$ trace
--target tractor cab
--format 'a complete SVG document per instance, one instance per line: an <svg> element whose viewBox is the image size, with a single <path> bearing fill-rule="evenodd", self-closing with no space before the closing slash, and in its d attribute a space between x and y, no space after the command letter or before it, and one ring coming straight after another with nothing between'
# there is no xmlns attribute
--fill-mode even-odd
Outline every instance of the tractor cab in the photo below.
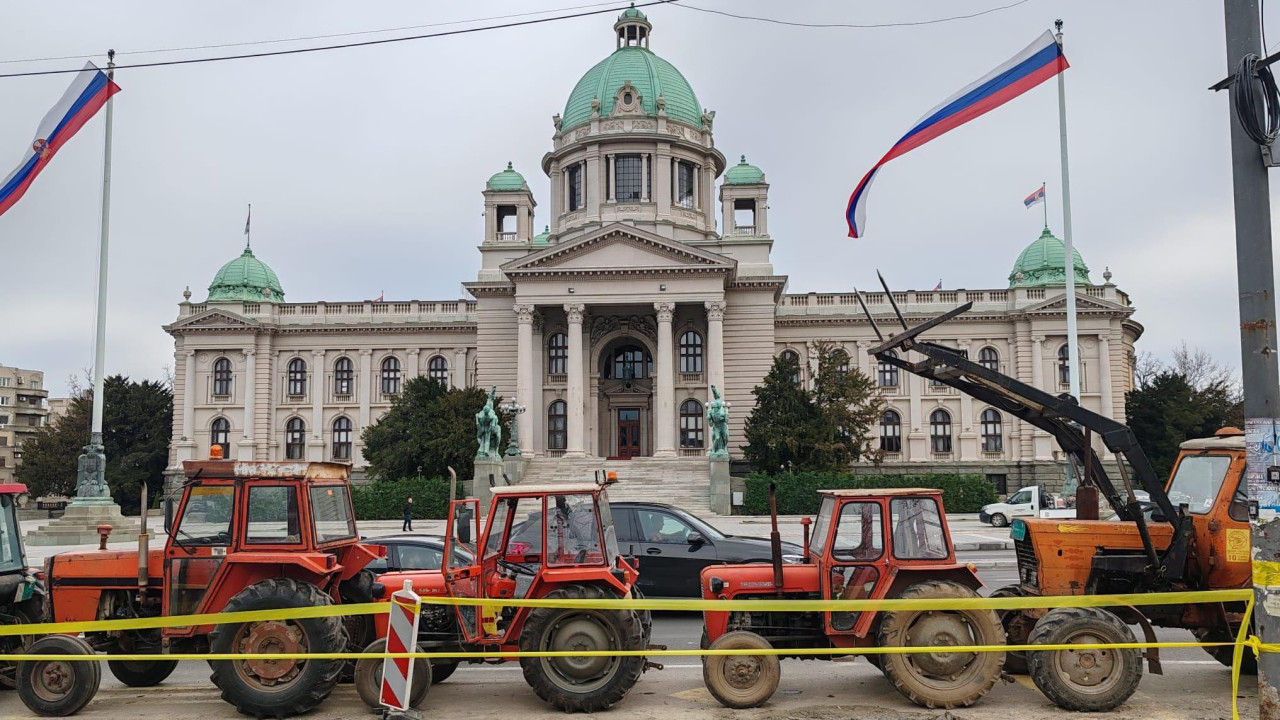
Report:
<svg viewBox="0 0 1280 720"><path fill-rule="evenodd" d="M20 499L28 493L25 485L0 483L0 577L25 574L27 569L25 552L21 539L21 532L17 515L17 510Z"/></svg>
<svg viewBox="0 0 1280 720"><path fill-rule="evenodd" d="M621 559L605 486L585 483L495 487L487 522L481 528L478 499L454 500L449 514L443 579L448 596L463 598L516 599L543 597L555 588L574 583L605 583L624 596L638 575L633 566ZM518 640L511 631L520 627L528 609L487 607L477 615L477 607L457 606L458 620L465 642L507 644Z"/></svg>

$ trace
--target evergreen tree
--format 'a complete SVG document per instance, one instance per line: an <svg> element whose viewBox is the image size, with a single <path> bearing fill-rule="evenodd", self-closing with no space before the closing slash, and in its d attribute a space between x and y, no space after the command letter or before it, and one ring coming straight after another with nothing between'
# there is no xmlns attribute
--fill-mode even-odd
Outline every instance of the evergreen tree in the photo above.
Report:
<svg viewBox="0 0 1280 720"><path fill-rule="evenodd" d="M1167 476L1178 453L1180 443L1188 439L1210 436L1225 425L1240 425L1243 421L1241 400L1229 383L1209 382L1198 389L1185 373L1175 369L1162 369L1146 377L1142 385L1126 394L1127 422L1137 437L1158 476Z"/></svg>
<svg viewBox="0 0 1280 720"><path fill-rule="evenodd" d="M879 461L878 445L872 448L872 428L876 426L883 409L883 402L876 390L874 382L858 368L851 367L848 353L842 348L831 343L819 343L818 348L819 368L812 393L812 400L817 418L814 447L807 470L842 470L854 462L866 458Z"/></svg>
<svg viewBox="0 0 1280 720"><path fill-rule="evenodd" d="M425 477L447 477L447 467L452 465L461 480L473 474L475 454L478 448L475 429L475 415L486 402L487 392L479 388L456 389L423 375L409 380L386 414L362 433L364 455L369 464L370 474L377 479L396 480L421 475ZM505 414L495 407L502 423L504 448L507 437Z"/></svg>
<svg viewBox="0 0 1280 720"><path fill-rule="evenodd" d="M744 433L747 444L742 447L745 458L757 469L763 472L776 472L807 467L814 443L813 436L816 426L816 411L807 393L798 381L800 370L798 359L788 356L780 356L775 359L771 368L761 384L752 389L756 402L755 409L746 421Z"/></svg>

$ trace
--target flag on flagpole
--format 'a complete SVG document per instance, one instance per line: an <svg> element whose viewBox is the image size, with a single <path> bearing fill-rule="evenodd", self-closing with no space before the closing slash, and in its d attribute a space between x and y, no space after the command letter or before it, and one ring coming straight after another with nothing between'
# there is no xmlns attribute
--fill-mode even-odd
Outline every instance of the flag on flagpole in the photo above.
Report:
<svg viewBox="0 0 1280 720"><path fill-rule="evenodd" d="M1038 204L1045 202L1045 189L1043 185L1025 198L1024 203L1025 207L1029 209Z"/></svg>
<svg viewBox="0 0 1280 720"><path fill-rule="evenodd" d="M384 302L384 291L380 291L380 295L372 302L380 302L378 303Z"/></svg>
<svg viewBox="0 0 1280 720"><path fill-rule="evenodd" d="M951 130L1004 104L1063 71L1069 66L1060 46L1051 32L1046 31L1041 37L1013 57L973 83L963 88L926 114L865 174L851 195L846 210L850 238L862 237L865 233L867 194L875 175L885 163L942 135Z"/></svg>
<svg viewBox="0 0 1280 720"><path fill-rule="evenodd" d="M940 291L942 288L942 280L940 279L937 284L933 289L933 291Z"/></svg>
<svg viewBox="0 0 1280 720"><path fill-rule="evenodd" d="M251 203L248 207L248 211L244 233L247 239L248 239L250 235L251 223Z"/></svg>
<svg viewBox="0 0 1280 720"><path fill-rule="evenodd" d="M0 183L0 216L8 211L22 197L38 175L60 149L121 88L91 63L86 63L84 69L76 74L65 93L43 118L38 127L33 141L24 154L17 168Z"/></svg>

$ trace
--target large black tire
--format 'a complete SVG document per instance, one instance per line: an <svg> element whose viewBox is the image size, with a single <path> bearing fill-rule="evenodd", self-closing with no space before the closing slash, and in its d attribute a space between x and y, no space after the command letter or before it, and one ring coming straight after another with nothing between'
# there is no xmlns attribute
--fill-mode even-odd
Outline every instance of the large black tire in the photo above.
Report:
<svg viewBox="0 0 1280 720"><path fill-rule="evenodd" d="M382 657L356 660L354 680L357 692L366 705L373 709L382 709L380 700L384 661ZM424 701L431 686L435 681L433 674L436 668L429 661L422 659L414 659L412 671L413 675L410 690L410 706L418 709ZM373 641L362 652L373 654L386 652L386 638ZM420 645L417 651L426 652Z"/></svg>
<svg viewBox="0 0 1280 720"><path fill-rule="evenodd" d="M986 694L1000 677L1006 654L1001 652L955 653L884 654L880 660L884 674L903 695L918 705L930 708L950 708L970 706ZM996 613L990 610L930 611L903 611L885 612L880 622L879 645L883 647L918 646L1005 645L1004 632ZM925 581L907 588L898 596L903 599L974 598L979 597L971 588L950 581Z"/></svg>
<svg viewBox="0 0 1280 720"><path fill-rule="evenodd" d="M1073 651L1028 651L1026 655L1030 677L1047 698L1063 709L1086 712L1106 712L1118 707L1128 700L1136 690L1143 671L1139 649L1111 649ZM1029 638L1029 644L1104 644L1136 642L1131 629L1112 613L1100 608L1058 608L1050 611L1038 621Z"/></svg>
<svg viewBox="0 0 1280 720"><path fill-rule="evenodd" d="M521 663L525 680L543 700L564 711L594 712L607 709L622 699L638 680L644 668L644 658L640 656L564 657L522 658ZM520 651L583 650L643 650L646 646L641 617L632 610L617 610L562 608L534 608L521 629ZM608 601L618 596L597 586L569 585L550 591L545 598Z"/></svg>
<svg viewBox="0 0 1280 720"><path fill-rule="evenodd" d="M436 685L442 683L446 680L456 671L459 666L459 662L455 661L449 662L431 661L431 684Z"/></svg>
<svg viewBox="0 0 1280 720"><path fill-rule="evenodd" d="M1195 628L1192 632L1198 642L1219 642L1234 643L1236 639L1234 634L1221 629L1215 629ZM1203 647L1206 653L1225 666L1233 667L1234 645L1221 645L1223 646ZM1241 655L1240 672L1246 675L1256 675L1258 671L1257 657L1251 649L1245 648Z"/></svg>
<svg viewBox="0 0 1280 720"><path fill-rule="evenodd" d="M34 635L0 636L0 689L11 689L16 687L16 664L4 659L5 655L17 653L30 646L36 639ZM3 612L14 618L17 624L30 624L38 621L41 616L39 606L29 603L9 608Z"/></svg>
<svg viewBox="0 0 1280 720"><path fill-rule="evenodd" d="M648 609L635 611L639 617L642 626L645 646L647 647L651 640L652 628L652 612ZM638 600L644 600L645 596L638 586L633 585L631 589L631 598Z"/></svg>
<svg viewBox="0 0 1280 720"><path fill-rule="evenodd" d="M107 663L110 671L114 677L122 683L130 687L151 687L157 685L167 679L177 667L177 660L130 661L109 659Z"/></svg>
<svg viewBox="0 0 1280 720"><path fill-rule="evenodd" d="M1025 645L1035 623L1034 619L1028 616L1021 610L995 610L1006 633L1006 643L1010 645ZM1026 675L1028 671L1025 652L1010 650L1006 653L1004 671L1011 674ZM991 593L990 598L1026 597L1027 593L1020 584L1016 584L1003 587Z"/></svg>
<svg viewBox="0 0 1280 720"><path fill-rule="evenodd" d="M17 662L16 680L19 697L27 708L37 715L49 717L64 717L76 713L90 702L98 690L101 680L101 667L97 661L71 661L50 660ZM95 655L93 649L81 638L64 635L49 635L36 640L26 651L31 654L64 655Z"/></svg>
<svg viewBox="0 0 1280 720"><path fill-rule="evenodd" d="M709 655L703 657L703 673L704 683L708 690L723 706L733 709L743 709L759 707L769 700L776 691L780 680L780 657L771 654L745 655ZM771 644L758 634L746 631L733 631L723 635L710 645L710 649L772 650Z"/></svg>
<svg viewBox="0 0 1280 720"><path fill-rule="evenodd" d="M313 710L331 693L337 682L344 663L336 660L275 661L218 660L210 663L213 668L211 680L221 690L222 698L243 714L259 718L283 718ZM340 616L297 620L217 625L210 635L210 648L213 653L342 653L347 647L346 631ZM277 578L258 582L239 592L225 605L224 612L286 609L332 605L332 599L312 585L286 578Z"/></svg>

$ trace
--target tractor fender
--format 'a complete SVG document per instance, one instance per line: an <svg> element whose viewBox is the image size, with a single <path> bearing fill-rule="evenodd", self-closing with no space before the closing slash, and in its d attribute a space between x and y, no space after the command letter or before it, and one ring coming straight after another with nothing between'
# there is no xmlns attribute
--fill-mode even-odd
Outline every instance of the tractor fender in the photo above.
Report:
<svg viewBox="0 0 1280 720"><path fill-rule="evenodd" d="M1113 613L1125 623L1132 625L1138 625L1142 630L1145 642L1156 643L1158 639L1150 621L1142 611L1136 607L1130 606L1115 606L1106 609ZM1147 647L1143 652L1143 657L1147 660L1149 673L1162 676L1163 672L1158 647Z"/></svg>
<svg viewBox="0 0 1280 720"><path fill-rule="evenodd" d="M977 591L984 585L973 570L966 564L946 564L914 567L910 566L892 567L888 570L889 577L881 581L880 586L886 588L883 594L877 592L873 597L880 599L898 598L905 589L920 582L933 580L954 582ZM858 637L865 637L875 632L883 612L863 612L853 630L853 634Z"/></svg>

